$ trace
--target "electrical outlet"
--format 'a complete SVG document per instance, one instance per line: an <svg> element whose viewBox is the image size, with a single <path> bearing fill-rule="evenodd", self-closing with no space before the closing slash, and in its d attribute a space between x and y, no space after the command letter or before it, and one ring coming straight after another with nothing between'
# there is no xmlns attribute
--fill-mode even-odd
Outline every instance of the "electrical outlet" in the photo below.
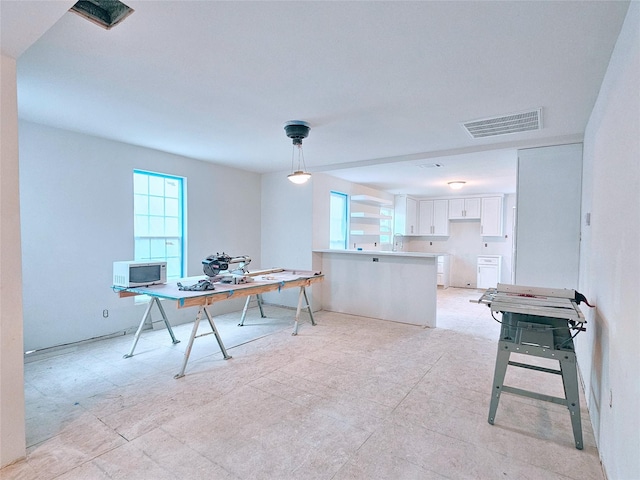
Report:
<svg viewBox="0 0 640 480"><path fill-rule="evenodd" d="M108 309L104 309L103 312L103 316L104 318L108 318L109 314L109 313Z"/></svg>

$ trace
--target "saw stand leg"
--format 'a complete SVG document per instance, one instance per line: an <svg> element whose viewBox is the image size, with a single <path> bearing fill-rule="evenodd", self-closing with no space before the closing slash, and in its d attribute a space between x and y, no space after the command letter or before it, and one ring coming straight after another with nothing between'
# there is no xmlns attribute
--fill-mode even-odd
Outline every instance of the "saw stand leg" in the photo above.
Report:
<svg viewBox="0 0 640 480"><path fill-rule="evenodd" d="M571 351L562 351L528 345L526 350L520 348L520 345L505 341L499 341L488 420L493 426L501 393L508 393L523 396L566 406L570 413L575 445L578 450L583 450L583 438L582 433L576 360L575 353ZM504 380L508 365L562 376L565 398L556 397L504 385ZM508 360L511 353L517 353L558 360L560 369L556 370Z"/></svg>
<svg viewBox="0 0 640 480"><path fill-rule="evenodd" d="M177 340L173 332L164 309L158 297L152 297L147 306L144 314L136 332L133 343L131 349L129 353L124 355L123 358L128 358L132 357L141 333L144 325L150 316L151 309L155 302L161 314L162 318L174 344L180 343L180 340Z"/></svg>
<svg viewBox="0 0 640 480"><path fill-rule="evenodd" d="M200 337L209 335L213 333L215 336L221 351L225 360L233 358L229 355L228 355L212 317L206 307L201 306L196 317L185 353L182 367L179 373L174 376L175 379L183 377L190 355L194 340ZM203 311L206 316L212 331L198 335L197 334L198 328L202 317Z"/></svg>
<svg viewBox="0 0 640 480"><path fill-rule="evenodd" d="M241 322L237 325L240 326L244 326L244 322L245 320L246 314L251 297L251 295L248 295L242 313ZM260 312L262 318L266 318L266 315L264 314L263 307L262 295L260 294L255 294L257 302Z"/></svg>
<svg viewBox="0 0 640 480"><path fill-rule="evenodd" d="M306 308L309 314L312 326L315 326L316 324L315 320L314 320L312 311L311 306L306 293L305 287L303 284L300 288L296 313L295 320L294 328L292 334L293 336L297 335L298 331L299 320L300 314L302 308L302 299L304 298L306 305L304 308Z"/></svg>

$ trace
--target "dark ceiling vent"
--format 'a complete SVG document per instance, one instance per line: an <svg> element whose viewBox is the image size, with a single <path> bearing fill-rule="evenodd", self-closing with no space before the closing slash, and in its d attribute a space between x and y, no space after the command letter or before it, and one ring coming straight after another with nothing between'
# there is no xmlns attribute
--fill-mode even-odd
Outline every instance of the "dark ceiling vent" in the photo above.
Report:
<svg viewBox="0 0 640 480"><path fill-rule="evenodd" d="M529 131L542 129L542 116L541 118L542 108L534 110L511 114L498 117L494 117L476 120L461 124L472 138L482 138Z"/></svg>
<svg viewBox="0 0 640 480"><path fill-rule="evenodd" d="M135 11L134 10L118 0L80 0L69 10L108 30L118 24Z"/></svg>

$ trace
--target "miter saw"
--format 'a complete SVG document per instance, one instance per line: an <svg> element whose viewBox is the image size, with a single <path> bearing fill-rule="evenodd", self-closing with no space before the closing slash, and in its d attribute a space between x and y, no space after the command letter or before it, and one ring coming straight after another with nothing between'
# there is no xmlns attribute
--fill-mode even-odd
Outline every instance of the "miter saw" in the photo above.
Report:
<svg viewBox="0 0 640 480"><path fill-rule="evenodd" d="M224 253L218 253L209 256L202 261L204 274L208 277L210 282L217 282L233 284L239 284L248 283L253 281L253 277L249 276L247 267L251 260L250 256L242 256L232 257ZM238 265L234 268L230 268L231 265Z"/></svg>

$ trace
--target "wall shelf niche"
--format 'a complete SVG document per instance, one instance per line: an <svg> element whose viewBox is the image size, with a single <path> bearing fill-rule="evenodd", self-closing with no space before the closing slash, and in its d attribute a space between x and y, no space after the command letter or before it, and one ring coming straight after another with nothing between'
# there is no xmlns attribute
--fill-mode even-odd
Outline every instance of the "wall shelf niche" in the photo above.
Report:
<svg viewBox="0 0 640 480"><path fill-rule="evenodd" d="M393 206L393 201L380 198L369 195L351 195L351 201L367 205L380 206Z"/></svg>

